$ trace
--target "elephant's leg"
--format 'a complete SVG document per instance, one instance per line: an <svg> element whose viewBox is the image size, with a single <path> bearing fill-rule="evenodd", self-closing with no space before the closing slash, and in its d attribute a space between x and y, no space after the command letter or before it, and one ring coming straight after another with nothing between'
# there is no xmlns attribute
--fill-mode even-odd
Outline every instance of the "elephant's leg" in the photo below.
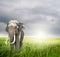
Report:
<svg viewBox="0 0 60 57"><path fill-rule="evenodd" d="M11 50L15 50L15 44L11 44L10 47L11 45Z"/></svg>

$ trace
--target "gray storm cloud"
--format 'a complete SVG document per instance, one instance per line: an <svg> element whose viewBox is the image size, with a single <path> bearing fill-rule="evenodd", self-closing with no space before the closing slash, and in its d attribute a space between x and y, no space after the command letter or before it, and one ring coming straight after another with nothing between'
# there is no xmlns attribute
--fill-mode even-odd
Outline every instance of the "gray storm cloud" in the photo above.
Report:
<svg viewBox="0 0 60 57"><path fill-rule="evenodd" d="M60 26L59 28L60 22L60 18L59 20L60 16L60 5L59 7L60 3L59 4L60 0L0 0L0 31L1 33L5 32L5 28L8 21L12 19L15 19L19 21L24 23L25 29L25 34L27 35L31 35L35 32L33 31L41 30L42 29L47 31L45 32L49 32L48 33L53 35L58 36L60 35Z"/></svg>

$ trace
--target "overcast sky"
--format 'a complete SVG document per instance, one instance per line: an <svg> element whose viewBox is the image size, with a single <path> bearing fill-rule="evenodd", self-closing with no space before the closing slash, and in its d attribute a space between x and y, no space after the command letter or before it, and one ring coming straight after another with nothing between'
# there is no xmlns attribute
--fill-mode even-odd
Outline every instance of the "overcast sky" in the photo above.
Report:
<svg viewBox="0 0 60 57"><path fill-rule="evenodd" d="M33 34L37 32L35 31L40 31L38 32L43 31L44 31L50 35L59 36L60 36L60 0L0 0L0 34L7 34L5 30L7 22L12 19L15 19L19 21L24 23L25 29L24 28L25 34L26 35L35 35Z"/></svg>

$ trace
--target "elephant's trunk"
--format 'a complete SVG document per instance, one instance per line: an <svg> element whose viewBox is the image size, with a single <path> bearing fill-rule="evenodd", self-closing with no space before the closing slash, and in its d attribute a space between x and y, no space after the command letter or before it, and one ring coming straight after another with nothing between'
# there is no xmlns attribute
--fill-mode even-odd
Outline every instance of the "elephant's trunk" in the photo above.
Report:
<svg viewBox="0 0 60 57"><path fill-rule="evenodd" d="M10 43L13 44L14 44L16 40L15 38L16 38L14 33L14 38L12 42Z"/></svg>

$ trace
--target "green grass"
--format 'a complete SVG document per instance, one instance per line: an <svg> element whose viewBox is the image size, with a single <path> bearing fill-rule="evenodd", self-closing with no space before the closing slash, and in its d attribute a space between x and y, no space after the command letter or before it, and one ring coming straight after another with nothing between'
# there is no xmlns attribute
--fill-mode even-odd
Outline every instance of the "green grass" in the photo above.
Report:
<svg viewBox="0 0 60 57"><path fill-rule="evenodd" d="M23 44L20 50L18 51L14 50L16 51L11 51L10 48L9 42L8 40L8 45L5 44L5 40L7 39L1 37L0 40L0 57L60 57L60 38L51 38L42 40L42 41L38 39L38 40L33 38L25 37L23 41Z"/></svg>

